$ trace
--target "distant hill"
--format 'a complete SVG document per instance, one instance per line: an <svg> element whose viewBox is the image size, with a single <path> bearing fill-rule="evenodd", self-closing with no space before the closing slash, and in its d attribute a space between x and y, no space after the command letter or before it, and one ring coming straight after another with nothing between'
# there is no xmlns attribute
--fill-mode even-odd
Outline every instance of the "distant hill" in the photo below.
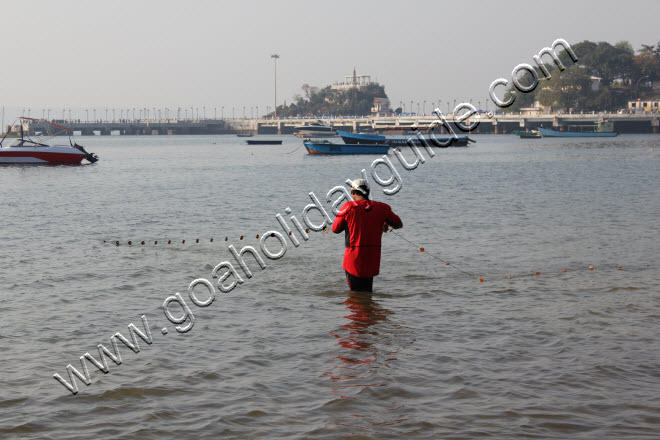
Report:
<svg viewBox="0 0 660 440"><path fill-rule="evenodd" d="M374 98L388 98L383 85L376 84L364 85L360 87L340 90L328 86L321 89L304 83L302 87L303 95L293 95L294 103L278 107L278 116L286 117L307 116L320 116L324 115L343 116L353 115L360 116L369 116L374 103Z"/></svg>
<svg viewBox="0 0 660 440"><path fill-rule="evenodd" d="M630 100L655 98L660 94L660 90L657 86L660 81L660 41L655 45L644 45L636 52L628 41L621 41L613 45L607 42L593 42L587 40L571 45L579 60L575 64L561 48L559 57L567 68L562 72L552 63L546 62L546 67L553 77L546 80L540 69L536 67L537 74L541 80L539 85L533 92L527 93L515 92L513 85L509 87L504 97L505 102L515 93L515 103L503 111L517 112L532 105L537 102L544 107L550 107L555 110L594 111L624 109ZM522 84L532 84L531 75L526 72L522 77Z"/></svg>

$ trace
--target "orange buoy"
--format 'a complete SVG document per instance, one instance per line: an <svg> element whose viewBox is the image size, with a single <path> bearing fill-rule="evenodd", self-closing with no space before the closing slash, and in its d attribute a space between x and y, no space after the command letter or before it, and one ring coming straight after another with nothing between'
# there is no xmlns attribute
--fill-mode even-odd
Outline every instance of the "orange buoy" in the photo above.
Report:
<svg viewBox="0 0 660 440"><path fill-rule="evenodd" d="M305 232L308 233L309 233L309 229L305 229Z"/></svg>
<svg viewBox="0 0 660 440"><path fill-rule="evenodd" d="M423 247L421 247L419 248L420 252L424 252L425 251Z"/></svg>
<svg viewBox="0 0 660 440"><path fill-rule="evenodd" d="M183 239L182 242L182 244L185 244L185 239Z"/></svg>
<svg viewBox="0 0 660 440"><path fill-rule="evenodd" d="M535 273L536 275L540 275L540 271L536 271Z"/></svg>
<svg viewBox="0 0 660 440"><path fill-rule="evenodd" d="M479 278L478 281L480 282L484 282L484 278Z"/></svg>
<svg viewBox="0 0 660 440"><path fill-rule="evenodd" d="M168 244L171 244L171 240L168 240Z"/></svg>
<svg viewBox="0 0 660 440"><path fill-rule="evenodd" d="M259 238L259 234L256 234L256 238L258 239Z"/></svg>
<svg viewBox="0 0 660 440"><path fill-rule="evenodd" d="M511 279L511 277L509 274L507 278L510 279Z"/></svg>
<svg viewBox="0 0 660 440"><path fill-rule="evenodd" d="M243 240L243 236L240 236L240 240Z"/></svg>
<svg viewBox="0 0 660 440"><path fill-rule="evenodd" d="M449 266L451 264L449 262L445 262L444 264L445 266Z"/></svg>
<svg viewBox="0 0 660 440"><path fill-rule="evenodd" d="M622 269L622 265L619 265L618 268L621 269Z"/></svg>
<svg viewBox="0 0 660 440"><path fill-rule="evenodd" d="M594 266L590 266L589 269L591 271L595 270L594 269Z"/></svg>
<svg viewBox="0 0 660 440"><path fill-rule="evenodd" d="M567 272L567 269L563 269L562 272Z"/></svg>

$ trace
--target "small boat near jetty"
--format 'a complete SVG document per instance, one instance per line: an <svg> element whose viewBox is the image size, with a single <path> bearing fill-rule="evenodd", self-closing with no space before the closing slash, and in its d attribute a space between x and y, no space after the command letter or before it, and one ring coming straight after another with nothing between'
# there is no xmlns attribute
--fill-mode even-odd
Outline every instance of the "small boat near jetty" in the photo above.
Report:
<svg viewBox="0 0 660 440"><path fill-rule="evenodd" d="M337 144L326 141L312 142L308 139L305 139L304 145L309 154L333 154L338 155L342 154L346 155L361 154L387 154L389 151L389 145L385 144Z"/></svg>
<svg viewBox="0 0 660 440"><path fill-rule="evenodd" d="M248 140L245 142L249 145L280 145L282 144L282 140L267 140L263 139L265 140Z"/></svg>
<svg viewBox="0 0 660 440"><path fill-rule="evenodd" d="M302 125L294 127L294 135L301 138L314 138L337 137L337 131L331 126L320 120L319 120L314 123L307 125Z"/></svg>
<svg viewBox="0 0 660 440"><path fill-rule="evenodd" d="M542 137L541 133L537 130L530 130L528 131L514 131L513 133L514 135L518 135L521 139L535 139L542 138Z"/></svg>
<svg viewBox="0 0 660 440"><path fill-rule="evenodd" d="M614 137L618 135L618 133L614 131L614 126L613 122L609 122L601 119L596 125L569 125L567 131L559 131L538 127L538 130L543 137Z"/></svg>
<svg viewBox="0 0 660 440"><path fill-rule="evenodd" d="M416 135L412 135L408 138L387 138L381 135L369 133L353 133L337 130L338 133L347 144L364 144L368 145L379 144L386 144L392 147L396 147L409 146L409 138L414 146L424 146L422 141ZM431 146L446 147L461 147L468 146L469 142L476 142L467 136L447 137L432 137L428 136L424 137Z"/></svg>
<svg viewBox="0 0 660 440"><path fill-rule="evenodd" d="M41 119L37 119L24 117L20 117L21 122L20 129L20 138L15 139L9 146L3 146L4 136L0 141L0 164L80 164L83 159L87 159L90 163L94 163L98 161L98 156L92 153L88 153L82 146L74 142L69 138L70 146L62 145L49 145L45 143L48 140L34 140L25 135L23 127L24 120L43 125L46 130L49 128L55 128L59 130L69 131L69 128ZM54 137L54 134L47 139Z"/></svg>

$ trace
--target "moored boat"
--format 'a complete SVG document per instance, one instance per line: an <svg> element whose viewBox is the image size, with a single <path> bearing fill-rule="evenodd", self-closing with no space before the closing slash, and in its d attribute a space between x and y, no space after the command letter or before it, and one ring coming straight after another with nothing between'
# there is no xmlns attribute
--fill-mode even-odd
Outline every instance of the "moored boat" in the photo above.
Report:
<svg viewBox="0 0 660 440"><path fill-rule="evenodd" d="M312 124L306 125L302 125L294 127L294 133L297 137L306 138L316 138L333 137L337 136L337 132L332 126L325 123L319 120Z"/></svg>
<svg viewBox="0 0 660 440"><path fill-rule="evenodd" d="M514 135L518 135L521 139L537 139L542 137L542 136L538 130L531 130L527 131L514 131L513 133Z"/></svg>
<svg viewBox="0 0 660 440"><path fill-rule="evenodd" d="M3 146L2 143L5 139L0 140L0 164L79 164L83 159L87 159L91 163L98 161L98 156L92 153L88 153L82 146L70 140L70 146L62 145L51 145L31 139L24 134L23 125L23 121L29 121L63 130L68 131L68 128L44 120L38 119L21 117L20 138L16 139L8 146Z"/></svg>
<svg viewBox="0 0 660 440"><path fill-rule="evenodd" d="M387 138L381 135L368 133L351 133L339 130L338 133L346 143L355 144L386 144L392 147L401 147L410 145L409 140L416 146L424 146L423 141L419 139L415 134L407 138ZM425 133L424 138L430 146L445 147L458 147L467 146L469 142L476 142L467 136L446 137L430 136Z"/></svg>
<svg viewBox="0 0 660 440"><path fill-rule="evenodd" d="M282 144L282 140L267 140L263 139L265 140L248 140L245 142L249 145L280 145Z"/></svg>
<svg viewBox="0 0 660 440"><path fill-rule="evenodd" d="M618 133L614 131L612 122L601 120L595 125L568 125L568 131L559 131L538 127L538 130L543 137L614 137L618 135Z"/></svg>
<svg viewBox="0 0 660 440"><path fill-rule="evenodd" d="M305 140L304 145L309 154L343 154L347 155L358 154L387 154L389 150L389 145L383 144L336 144L328 141L312 142Z"/></svg>

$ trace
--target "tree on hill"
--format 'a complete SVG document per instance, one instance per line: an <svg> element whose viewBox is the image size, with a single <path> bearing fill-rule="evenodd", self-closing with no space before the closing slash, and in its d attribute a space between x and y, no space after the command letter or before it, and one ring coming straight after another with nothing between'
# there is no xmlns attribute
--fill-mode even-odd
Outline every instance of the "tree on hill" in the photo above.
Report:
<svg viewBox="0 0 660 440"><path fill-rule="evenodd" d="M636 53L628 41L621 41L613 45L606 42L583 41L571 46L578 58L578 62L574 64L565 51L561 51L559 58L567 68L561 73L554 64L544 64L553 77L546 80L538 67L536 69L540 79L539 85L533 92L523 93L516 91L514 86L510 85L505 94L505 100L509 98L513 91L516 95L516 102L504 110L516 112L525 107L529 107L534 101L538 101L543 105L566 111L571 108L577 111L587 110L615 110L626 106L627 101L639 98L644 98L653 93L647 84L660 80L660 42L655 46L644 45ZM521 77L522 84L529 84L533 80L528 72Z"/></svg>

